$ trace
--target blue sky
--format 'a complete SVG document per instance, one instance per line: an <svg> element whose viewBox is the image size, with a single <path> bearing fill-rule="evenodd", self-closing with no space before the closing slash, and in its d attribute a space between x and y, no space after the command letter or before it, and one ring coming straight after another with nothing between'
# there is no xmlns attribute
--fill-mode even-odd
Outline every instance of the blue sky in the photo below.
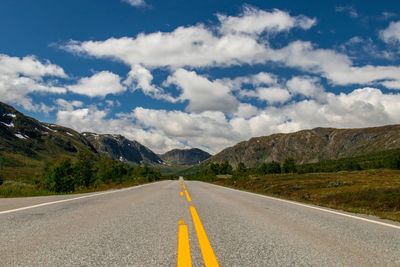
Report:
<svg viewBox="0 0 400 267"><path fill-rule="evenodd" d="M400 4L395 1L225 1L79 0L60 1L42 0L3 0L0 5L0 100L16 106L20 110L40 120L61 124L82 131L122 134L131 139L135 139L160 153L173 148L199 147L213 153L247 138L281 132L289 132L316 127L363 127L399 123L400 79Z"/></svg>

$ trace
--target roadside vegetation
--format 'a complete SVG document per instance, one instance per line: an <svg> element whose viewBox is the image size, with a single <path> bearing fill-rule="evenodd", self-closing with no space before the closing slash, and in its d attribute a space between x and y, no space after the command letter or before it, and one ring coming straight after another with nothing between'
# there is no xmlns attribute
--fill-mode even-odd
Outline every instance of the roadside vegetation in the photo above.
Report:
<svg viewBox="0 0 400 267"><path fill-rule="evenodd" d="M186 174L187 179L200 180L244 190L323 206L353 212L373 215L392 220L400 221L400 150L393 150L376 154L353 158L320 162L316 163L299 165L290 157L281 164L275 162L265 163L253 168L247 168L243 162L234 167L226 163L214 163L195 169Z"/></svg>
<svg viewBox="0 0 400 267"><path fill-rule="evenodd" d="M132 166L122 162L110 159L109 157L98 156L86 151L80 151L76 157L68 157L57 159L51 162L47 162L34 176L34 179L5 179L1 175L0 182L0 197L11 197L32 196L71 193L79 193L117 188L156 181L162 178L161 173L157 169L146 166Z"/></svg>

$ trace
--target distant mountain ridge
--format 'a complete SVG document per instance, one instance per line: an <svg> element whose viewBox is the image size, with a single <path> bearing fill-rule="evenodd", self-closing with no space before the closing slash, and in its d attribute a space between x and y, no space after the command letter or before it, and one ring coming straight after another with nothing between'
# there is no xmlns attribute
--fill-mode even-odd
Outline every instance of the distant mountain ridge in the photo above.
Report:
<svg viewBox="0 0 400 267"><path fill-rule="evenodd" d="M172 165L193 165L198 164L211 157L212 156L208 153L200 149L196 148L191 148L193 149L174 149L163 154L159 157L166 163Z"/></svg>
<svg viewBox="0 0 400 267"><path fill-rule="evenodd" d="M108 155L114 159L126 162L138 164L162 164L163 162L160 157L148 148L138 142L134 140L129 140L122 135L102 134L98 134L87 132L82 133L95 148L100 154Z"/></svg>
<svg viewBox="0 0 400 267"><path fill-rule="evenodd" d="M222 162L226 161L235 166L242 161L248 166L256 166L264 162L272 162L270 161L282 162L288 158L294 158L297 164L317 162L323 160L333 160L342 158L358 156L386 150L400 148L400 125L388 125L387 126L351 129L318 128L285 134L275 134L268 136L251 138L250 140L241 142L220 152L206 161L206 163L215 162Z"/></svg>

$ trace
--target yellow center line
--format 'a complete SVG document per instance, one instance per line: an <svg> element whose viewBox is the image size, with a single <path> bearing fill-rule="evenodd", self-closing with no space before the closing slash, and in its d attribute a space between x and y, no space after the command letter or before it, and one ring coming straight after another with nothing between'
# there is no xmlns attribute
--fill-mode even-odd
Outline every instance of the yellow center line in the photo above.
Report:
<svg viewBox="0 0 400 267"><path fill-rule="evenodd" d="M190 251L190 245L189 238L188 227L184 222L183 220L179 220L178 225L178 245L177 266L180 267L191 267L192 263Z"/></svg>
<svg viewBox="0 0 400 267"><path fill-rule="evenodd" d="M183 196L183 192L181 190L180 192L180 196Z"/></svg>
<svg viewBox="0 0 400 267"><path fill-rule="evenodd" d="M198 239L200 248L205 266L208 267L217 267L219 266L218 262L208 238L195 207L191 205L190 208L191 215Z"/></svg>
<svg viewBox="0 0 400 267"><path fill-rule="evenodd" d="M185 192L184 190L186 197L187 201L189 202L193 201L192 200L188 191L185 189Z"/></svg>

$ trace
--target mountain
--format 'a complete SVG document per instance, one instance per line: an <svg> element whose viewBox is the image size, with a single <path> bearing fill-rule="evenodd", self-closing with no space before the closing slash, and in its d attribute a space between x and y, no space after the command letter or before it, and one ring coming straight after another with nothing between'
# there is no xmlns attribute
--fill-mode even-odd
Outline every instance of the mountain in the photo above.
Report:
<svg viewBox="0 0 400 267"><path fill-rule="evenodd" d="M160 157L148 148L144 146L136 141L132 141L128 139L121 135L99 134L84 132L83 134L95 148L100 154L108 155L112 158L126 162L137 164L145 163L152 164L162 164L163 162Z"/></svg>
<svg viewBox="0 0 400 267"><path fill-rule="evenodd" d="M12 107L0 102L0 153L15 153L35 158L45 158L55 156L64 153L74 153L82 149L85 149L93 152L97 152L84 136L77 132L71 129L57 125L40 122L19 112Z"/></svg>
<svg viewBox="0 0 400 267"><path fill-rule="evenodd" d="M318 128L310 130L304 130L293 133L285 134L275 134L268 136L253 138L247 141L241 142L231 147L225 149L209 159L205 162L222 162L226 161L235 166L240 162L252 167L262 163L271 161L282 162L288 158L294 158L297 164L317 162L323 160L331 160L359 156L386 150L400 148L400 125L388 125L388 126L364 128L352 129Z"/></svg>
<svg viewBox="0 0 400 267"><path fill-rule="evenodd" d="M159 156L164 162L170 165L194 165L199 163L211 157L212 156L208 153L200 149L196 148L191 148L193 149L174 149L163 154Z"/></svg>
<svg viewBox="0 0 400 267"><path fill-rule="evenodd" d="M0 102L0 174L9 179L22 180L27 179L31 180L36 174L40 172L46 163L55 159L62 157L75 157L78 151L88 151L94 154L104 154L109 156L114 159L124 161L131 163L140 163L159 164L163 162L156 154L146 147L135 141L131 141L120 135L100 135L92 133L80 133L72 129L53 124L45 123L27 116L8 105Z"/></svg>
<svg viewBox="0 0 400 267"><path fill-rule="evenodd" d="M46 162L60 157L67 156L73 157L78 151L85 150L93 153L97 153L95 149L83 135L74 130L64 127L52 124L44 123L24 115L12 107L0 102L0 174L11 179L32 179L35 174L41 170Z"/></svg>

